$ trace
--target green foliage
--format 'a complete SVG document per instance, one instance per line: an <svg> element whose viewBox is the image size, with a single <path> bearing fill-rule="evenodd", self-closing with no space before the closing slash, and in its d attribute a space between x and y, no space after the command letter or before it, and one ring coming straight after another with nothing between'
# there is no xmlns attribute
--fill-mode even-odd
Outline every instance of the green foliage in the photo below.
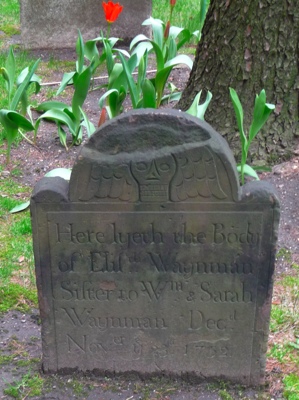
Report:
<svg viewBox="0 0 299 400"><path fill-rule="evenodd" d="M84 126L89 137L95 131L95 127L89 120L83 109L83 105L86 99L90 86L92 77L96 68L99 64L99 57L93 56L88 66L84 65L85 55L85 47L80 30L76 46L76 50L78 58L76 65L76 71L65 73L56 95L58 95L71 83L74 87L74 91L71 106L62 102L54 101L50 101L44 102L37 106L36 110L44 113L38 118L36 125L37 129L42 119L53 121L56 123L61 144L67 149L67 135L66 126L72 137L72 141L71 145L78 145L82 142L83 130ZM94 50L95 55L97 51L95 45Z"/></svg>
<svg viewBox="0 0 299 400"><path fill-rule="evenodd" d="M66 168L56 168L52 170L45 174L45 177L54 177L58 176L66 180L70 180L71 170L72 169Z"/></svg>
<svg viewBox="0 0 299 400"><path fill-rule="evenodd" d="M2 286L7 285L13 274L20 282L24 280L29 287L35 283L33 268L33 256L31 232L30 215L28 211L24 214L17 214L11 215L9 212L12 208L21 204L22 202L19 197L22 192L25 196L29 196L29 188L23 187L16 183L10 178L0 179L0 216L1 220L0 227L0 281ZM0 303L3 304L1 300Z"/></svg>
<svg viewBox="0 0 299 400"><path fill-rule="evenodd" d="M299 271L295 268L294 268L291 275L282 276L279 281L279 285L281 285L285 290L286 295L279 299L279 304L273 304L271 312L271 322L270 327L272 332L278 332L287 331L291 329L295 332L295 336L299 334L299 311L298 307L299 299ZM292 347L296 348L296 344Z"/></svg>
<svg viewBox="0 0 299 400"><path fill-rule="evenodd" d="M155 108L157 108L161 105L162 97L164 102L170 99L169 95L163 97L163 95L167 81L172 70L177 64L185 64L191 69L193 64L192 60L186 55L178 55L177 53L184 44L190 40L193 35L198 38L199 32L197 31L192 33L187 29L171 26L158 19L150 18L144 21L142 25L151 26L153 34L153 38L151 39L142 34L136 36L131 42L130 47L132 54L137 56L137 66L143 58L149 54L154 53L156 62L157 71L155 77L150 80L155 91ZM130 78L126 75L128 80Z"/></svg>
<svg viewBox="0 0 299 400"><path fill-rule="evenodd" d="M258 178L256 172L250 166L246 165L246 163L250 146L253 140L264 125L268 119L270 115L275 108L275 105L266 103L266 95L265 90L262 90L259 95L256 95L251 126L250 127L248 136L246 134L243 125L244 114L242 105L236 92L234 89L230 88L230 95L233 105L236 117L240 138L242 152L241 163L238 167L240 172L241 179L241 183L244 184L244 179L245 173L255 178Z"/></svg>
<svg viewBox="0 0 299 400"><path fill-rule="evenodd" d="M223 400L233 400L233 397L225 390L220 390L219 393L220 398Z"/></svg>
<svg viewBox="0 0 299 400"><path fill-rule="evenodd" d="M11 209L10 208L10 213L15 213L23 211L30 207L30 201L27 201L21 204L19 204L15 206Z"/></svg>
<svg viewBox="0 0 299 400"><path fill-rule="evenodd" d="M21 235L32 234L32 230L30 216L27 212L27 215L23 216L22 218L12 224L10 230L11 228L11 233L14 235Z"/></svg>
<svg viewBox="0 0 299 400"><path fill-rule="evenodd" d="M186 112L187 113L196 117L200 119L204 120L204 116L208 106L212 98L212 93L208 91L205 102L204 103L200 105L199 103L202 91L200 91L196 96L193 101L190 107Z"/></svg>
<svg viewBox="0 0 299 400"><path fill-rule="evenodd" d="M14 53L12 47L10 47L5 64L5 66L0 68L0 73L4 79L7 93L8 103L8 109L0 109L0 122L4 128L5 132L5 136L7 143L7 163L9 163L10 159L11 146L19 134L23 135L22 131L26 132L35 130L30 111L27 92L30 86L31 85L35 85L35 94L40 90L40 80L35 74L39 61L38 59L31 68L26 67L16 79L16 66ZM27 111L29 118L28 120L25 115Z"/></svg>
<svg viewBox="0 0 299 400"><path fill-rule="evenodd" d="M106 98L108 104L106 108L110 118L112 118L120 114L123 110L123 103L127 95L128 90L130 90L133 108L136 108L136 100L137 94L132 76L133 72L137 65L137 56L130 56L129 53L118 52L121 62L115 62L115 57L113 57L109 42L104 41L105 47L105 51L107 55L107 70L109 76L108 85L104 85L107 89L106 93L100 98L99 103L100 108L103 109ZM141 69L139 69L140 75L141 77Z"/></svg>
<svg viewBox="0 0 299 400"><path fill-rule="evenodd" d="M6 312L11 309L18 310L22 312L27 312L33 307L37 307L37 295L36 290L29 289L22 286L18 284L13 284L11 283L0 287L0 313Z"/></svg>
<svg viewBox="0 0 299 400"><path fill-rule="evenodd" d="M272 307L271 314L270 330L274 341L269 350L268 356L275 358L283 371L286 366L287 371L296 370L299 364L299 311L298 307L299 301L299 271L296 265L292 265L290 274L285 274L278 277L276 284L279 288L278 293L281 295L276 296L276 300ZM299 383L297 374L284 375L283 381L285 388L284 395L286 399L297 399L299 392ZM277 256L285 258L287 262L292 263L287 250L282 248ZM275 340L276 334L279 340Z"/></svg>
<svg viewBox="0 0 299 400"><path fill-rule="evenodd" d="M202 25L203 23L202 19L202 15L206 14L209 4L210 0L177 0L175 7L175 12L172 16L171 22L173 25L186 27L190 31L201 30ZM153 8L153 17L158 18L162 20L167 21L169 17L169 0L162 1L160 0L153 0L152 4Z"/></svg>
<svg viewBox="0 0 299 400"><path fill-rule="evenodd" d="M117 50L118 56L121 63L116 62L113 53L111 44L107 40L103 40L106 57L107 71L109 76L109 80L106 93L100 99L99 104L102 111L107 100L106 108L111 119L122 112L124 99L129 94L133 108L157 108L166 102L177 100L180 98L180 93L176 92L176 88L172 86L169 94L164 94L167 83L172 70L177 64L186 64L191 70L192 66L192 61L187 55L177 54L184 44L190 41L193 36L199 39L200 35L200 30L203 24L206 14L209 2L206 0L202 0L199 5L198 11L199 15L198 25L199 29L193 33L188 29L181 28L176 26L171 26L172 15L174 6L169 8L169 2L167 10L166 23L159 19L151 17L144 21L143 25L152 27L152 39L142 34L136 36L132 41L130 45L130 54L125 54L124 50ZM149 54L154 54L156 62L157 71L154 77L149 80L146 76ZM133 76L136 68L137 79L134 81ZM163 8L160 3L159 12Z"/></svg>
<svg viewBox="0 0 299 400"><path fill-rule="evenodd" d="M290 374L284 378L283 382L285 386L284 395L287 400L298 400L299 398L299 375L297 374Z"/></svg>
<svg viewBox="0 0 299 400"><path fill-rule="evenodd" d="M8 395L16 399L23 399L29 397L40 396L42 391L44 382L42 378L37 374L32 375L30 371L27 374L23 376L21 380L7 386L4 390L4 394Z"/></svg>
<svg viewBox="0 0 299 400"><path fill-rule="evenodd" d="M292 258L292 252L288 249L284 248L280 248L277 252L276 254L276 258L279 259L283 259L284 261L291 262Z"/></svg>
<svg viewBox="0 0 299 400"><path fill-rule="evenodd" d="M83 38L80 31L78 31L78 38L76 44L76 51L77 57L76 66L76 70L71 72L64 73L61 83L57 91L56 95L58 95L69 85L73 85L86 69L89 69L89 73L91 74L90 78L94 75L96 68L105 60L105 55L100 57L97 46L98 42L103 40L103 38L97 38L84 43ZM88 61L88 65L85 64L86 59ZM89 81L88 88L90 84L90 80Z"/></svg>
<svg viewBox="0 0 299 400"><path fill-rule="evenodd" d="M174 89L168 94L163 96L168 79L171 72L174 67L179 64L186 64L191 70L192 66L192 61L187 55L177 55L178 50L193 36L189 30L168 25L159 20L151 17L143 22L143 25L152 26L153 38L151 39L142 34L136 36L132 41L130 45L130 54L118 49L114 49L117 53L120 63L115 60L110 42L106 40L103 41L106 57L107 68L109 79L106 93L100 98L99 105L102 110L104 105L107 100L107 109L110 119L122 113L124 99L129 94L133 108L157 108L163 103L179 99L181 93L174 93ZM155 76L149 80L146 76L149 56L152 52L155 56L157 69ZM136 82L133 78L135 68L137 77Z"/></svg>
<svg viewBox="0 0 299 400"><path fill-rule="evenodd" d="M6 36L18 34L20 33L20 16L19 18L20 10L20 5L19 0L1 0L0 24L0 29ZM4 43L6 38L4 35L3 39Z"/></svg>

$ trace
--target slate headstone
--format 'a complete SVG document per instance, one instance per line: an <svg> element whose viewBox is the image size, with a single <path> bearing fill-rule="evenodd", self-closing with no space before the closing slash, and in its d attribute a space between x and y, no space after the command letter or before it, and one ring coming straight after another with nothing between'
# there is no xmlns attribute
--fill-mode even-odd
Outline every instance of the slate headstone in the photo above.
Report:
<svg viewBox="0 0 299 400"><path fill-rule="evenodd" d="M140 374L160 374L204 378L221 378L248 385L263 382L270 312L279 211L279 204L273 188L265 182L252 182L240 188L234 158L225 140L206 123L178 111L141 110L128 113L107 123L90 138L75 163L69 183L61 178L44 178L36 185L31 204L36 272L42 323L43 369L48 372L92 371L97 373L114 372L136 372Z"/></svg>
<svg viewBox="0 0 299 400"><path fill-rule="evenodd" d="M21 12L21 35L22 43L26 49L50 49L75 48L76 41L78 36L78 30L79 28L85 41L101 36L101 31L106 32L107 27L107 23L105 19L101 1L87 0L38 0L20 0ZM141 26L142 22L151 15L152 5L152 0L135 1L131 0L121 0L119 4L123 5L123 10L116 22L111 26L111 36L121 38L126 42L128 42L137 35L141 33L148 33L147 29Z"/></svg>

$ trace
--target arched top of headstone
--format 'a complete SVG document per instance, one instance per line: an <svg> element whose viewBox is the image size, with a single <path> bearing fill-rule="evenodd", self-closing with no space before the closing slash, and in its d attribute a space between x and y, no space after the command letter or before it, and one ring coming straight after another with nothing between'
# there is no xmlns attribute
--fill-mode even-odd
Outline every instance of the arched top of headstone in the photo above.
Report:
<svg viewBox="0 0 299 400"><path fill-rule="evenodd" d="M74 166L69 186L70 201L106 201L147 203L182 202L234 202L239 200L239 186L235 162L232 153L224 139L210 126L206 123L185 113L174 110L161 110L143 109L127 113L110 121L97 130L83 148Z"/></svg>

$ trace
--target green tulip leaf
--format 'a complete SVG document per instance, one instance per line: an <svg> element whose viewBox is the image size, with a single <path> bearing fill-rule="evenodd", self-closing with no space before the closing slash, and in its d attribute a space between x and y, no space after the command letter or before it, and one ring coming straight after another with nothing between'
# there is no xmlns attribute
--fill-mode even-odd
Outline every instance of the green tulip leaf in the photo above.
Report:
<svg viewBox="0 0 299 400"><path fill-rule="evenodd" d="M149 41L147 42L140 42L135 48L132 53L132 55L136 54L137 56L137 63L138 65L140 61L142 57L143 57L145 53L148 53L153 49L153 45Z"/></svg>
<svg viewBox="0 0 299 400"><path fill-rule="evenodd" d="M6 82L6 87L8 92L9 102L10 104L10 100L12 93L14 85L15 77L15 59L14 55L13 48L14 47L10 46L8 54L5 65L5 68L1 68L0 70Z"/></svg>
<svg viewBox="0 0 299 400"><path fill-rule="evenodd" d="M85 69L82 73L78 75L75 85L75 91L73 95L72 102L72 111L77 121L80 121L81 115L80 111L80 107L82 107L85 100L87 96L90 85L92 75L91 71L92 67L91 64L89 67Z"/></svg>
<svg viewBox="0 0 299 400"><path fill-rule="evenodd" d="M9 213L17 213L25 210L29 208L30 204L30 201L27 201L21 204L16 206L9 211Z"/></svg>
<svg viewBox="0 0 299 400"><path fill-rule="evenodd" d="M67 108L71 110L71 107L64 103L57 101L47 101L49 102L44 102L38 105L35 109L37 111L43 112L54 109L58 109L63 110Z"/></svg>
<svg viewBox="0 0 299 400"><path fill-rule="evenodd" d="M275 105L266 103L266 95L265 90L262 90L259 95L256 96L253 115L253 120L250 128L249 135L249 141L251 142L257 134L262 128L275 108Z"/></svg>
<svg viewBox="0 0 299 400"><path fill-rule="evenodd" d="M175 26L170 26L169 35L170 36L174 37L172 38L177 38L181 33L185 31L185 32L189 32L189 30L187 29Z"/></svg>
<svg viewBox="0 0 299 400"><path fill-rule="evenodd" d="M247 138L244 131L243 124L244 115L243 112L243 108L238 96L236 92L233 88L229 88L230 92L230 96L232 101L237 121L238 128L240 133L240 137L242 145L242 148L245 148L247 144Z"/></svg>
<svg viewBox="0 0 299 400"><path fill-rule="evenodd" d="M70 180L71 172L73 170L66 168L56 168L50 171L45 174L45 177L60 177L68 181Z"/></svg>
<svg viewBox="0 0 299 400"><path fill-rule="evenodd" d="M118 95L119 91L116 89L111 89L104 93L104 94L99 100L99 106L101 110L104 106L105 101L108 96L110 96L111 93L116 92Z"/></svg>
<svg viewBox="0 0 299 400"><path fill-rule="evenodd" d="M139 101L136 85L132 76L132 73L137 63L137 57L135 53L127 62L124 57L120 52L119 56L121 60L124 69L125 75L127 80L130 93L132 102L132 105L134 109L137 107L138 99ZM134 66L133 70L132 71L132 66Z"/></svg>
<svg viewBox="0 0 299 400"><path fill-rule="evenodd" d="M106 40L103 40L104 49L105 49L106 62L108 75L110 75L113 69L114 63L113 55L110 43Z"/></svg>
<svg viewBox="0 0 299 400"><path fill-rule="evenodd" d="M10 107L10 109L15 111L17 108L18 104L20 101L24 93L27 89L33 75L39 63L40 59L38 59L34 64L27 74L23 81L19 86L12 100Z"/></svg>
<svg viewBox="0 0 299 400"><path fill-rule="evenodd" d="M164 64L164 59L162 51L158 44L153 41L150 41L150 42L152 45L156 56L157 68L158 72L162 70L163 69L165 65Z"/></svg>
<svg viewBox="0 0 299 400"><path fill-rule="evenodd" d="M56 109L50 109L40 116L39 119L43 119L55 121L58 124L62 124L67 125L73 135L75 132L75 126L74 122L71 118L64 110Z"/></svg>
<svg viewBox="0 0 299 400"><path fill-rule="evenodd" d="M58 89L56 93L56 97L57 96L65 89L67 85L73 84L73 81L76 74L79 74L75 71L72 72L64 73L62 80Z"/></svg>
<svg viewBox="0 0 299 400"><path fill-rule="evenodd" d="M168 95L163 96L160 104L162 105L175 101L179 101L181 97L182 93L183 92L176 92Z"/></svg>
<svg viewBox="0 0 299 400"><path fill-rule="evenodd" d="M159 107L162 99L164 89L170 73L173 68L173 66L167 66L169 67L163 69L157 73L154 86L156 90L157 96L156 103L156 107Z"/></svg>
<svg viewBox="0 0 299 400"><path fill-rule="evenodd" d="M60 140L60 142L66 149L67 151L68 149L66 140L67 136L65 131L59 122L57 122L58 131L58 135Z"/></svg>
<svg viewBox="0 0 299 400"><path fill-rule="evenodd" d="M159 19L155 19L151 17L150 17L141 24L146 26L149 25L153 26L152 27L153 37L153 42L161 49L162 49L164 36L164 26L163 21L162 21Z"/></svg>
<svg viewBox="0 0 299 400"><path fill-rule="evenodd" d="M77 71L80 75L83 71L84 67L84 44L82 36L80 30L78 30L78 38L76 44L76 52L78 57L77 64Z"/></svg>
<svg viewBox="0 0 299 400"><path fill-rule="evenodd" d="M247 164L246 163L243 167L243 172L244 174L254 178L257 180L259 180L259 178L256 172L252 167ZM242 171L242 166L240 165L237 166L237 170L240 174Z"/></svg>
<svg viewBox="0 0 299 400"><path fill-rule="evenodd" d="M80 124L85 127L87 132L88 137L89 137L94 133L96 129L94 125L88 118L86 114L80 106L80 110L82 117L83 115L83 122Z"/></svg>
<svg viewBox="0 0 299 400"><path fill-rule="evenodd" d="M119 38L114 37L110 37L108 40L110 46L112 49L117 42L118 40L119 42Z"/></svg>
<svg viewBox="0 0 299 400"><path fill-rule="evenodd" d="M90 61L95 58L95 59L99 58L99 54L97 46L97 40L90 40L84 43L84 56Z"/></svg>
<svg viewBox="0 0 299 400"><path fill-rule="evenodd" d="M132 50L132 49L137 43L145 41L150 41L150 39L143 34L140 34L138 35L134 38L133 39L130 44L130 50Z"/></svg>
<svg viewBox="0 0 299 400"><path fill-rule="evenodd" d="M0 122L3 126L5 131L5 137L7 141L6 162L9 163L10 159L11 145L15 140L18 134L20 128L26 131L30 131L34 130L34 128L30 121L29 121L23 116L15 111L0 109Z"/></svg>
<svg viewBox="0 0 299 400"><path fill-rule="evenodd" d="M113 49L113 53L119 53L124 54L122 55L128 58L130 58L130 53L127 51L123 49L121 49L115 48L117 49Z"/></svg>
<svg viewBox="0 0 299 400"><path fill-rule="evenodd" d="M177 45L174 38L170 37L169 40L168 51L167 58L164 59L169 61L175 58L178 50L177 47Z"/></svg>
<svg viewBox="0 0 299 400"><path fill-rule="evenodd" d="M156 91L154 86L150 80L149 79L145 79L142 86L143 100L143 108L156 108Z"/></svg>
<svg viewBox="0 0 299 400"><path fill-rule="evenodd" d="M200 105L199 103L202 91L200 91L195 97L191 106L186 112L191 115L195 116L202 120L204 120L204 116L207 109L209 105L212 98L212 93L209 91L208 91L205 102L204 103Z"/></svg>
<svg viewBox="0 0 299 400"><path fill-rule="evenodd" d="M186 43L191 39L192 35L192 33L187 29L182 29L179 34L180 36L179 42L178 42L177 46L178 50ZM170 29L170 34L171 36L172 29Z"/></svg>
<svg viewBox="0 0 299 400"><path fill-rule="evenodd" d="M14 111L2 109L0 111L0 121L4 127L6 131L6 135L7 135L10 129L22 129L27 132L30 131L34 130L34 127L30 121L28 120L22 115L15 111Z"/></svg>
<svg viewBox="0 0 299 400"><path fill-rule="evenodd" d="M166 62L164 67L175 66L179 64L183 64L187 65L191 70L193 66L193 62L189 56L185 55L179 55Z"/></svg>

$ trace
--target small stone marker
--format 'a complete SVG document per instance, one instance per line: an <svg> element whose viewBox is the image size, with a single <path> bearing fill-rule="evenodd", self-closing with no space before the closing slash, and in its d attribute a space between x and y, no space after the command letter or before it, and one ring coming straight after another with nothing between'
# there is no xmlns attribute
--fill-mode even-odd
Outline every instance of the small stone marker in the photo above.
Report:
<svg viewBox="0 0 299 400"><path fill-rule="evenodd" d="M125 114L107 123L92 136L75 163L69 183L61 178L44 178L36 185L31 204L36 272L42 323L43 367L46 372L92 371L97 373L114 372L136 372L225 379L244 384L260 384L264 373L272 289L272 282L279 215L279 204L273 189L266 182L252 182L240 189L233 156L224 139L204 122L177 111L140 110Z"/></svg>
<svg viewBox="0 0 299 400"><path fill-rule="evenodd" d="M50 49L75 48L79 28L85 41L101 36L101 31L106 32L107 26L102 6L102 1L86 0L49 0L45 1L27 0L20 0L21 12L21 35L22 43L26 49ZM152 0L137 1L133 0L120 0L123 10L116 22L112 25L111 32L112 36L122 38L126 43L140 33L148 34L148 29L141 26L142 22L151 15L152 5Z"/></svg>

